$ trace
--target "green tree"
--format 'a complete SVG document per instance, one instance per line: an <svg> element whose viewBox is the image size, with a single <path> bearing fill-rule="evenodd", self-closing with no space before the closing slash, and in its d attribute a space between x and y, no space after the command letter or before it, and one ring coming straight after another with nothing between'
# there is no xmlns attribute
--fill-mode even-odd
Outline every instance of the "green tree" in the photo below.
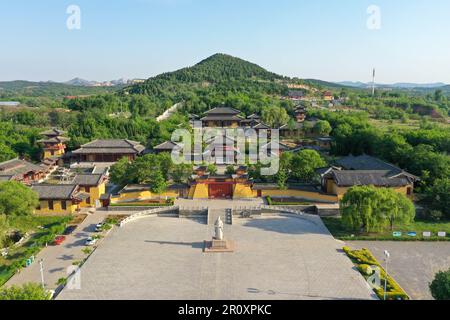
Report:
<svg viewBox="0 0 450 320"><path fill-rule="evenodd" d="M215 164L210 164L207 166L207 170L211 175L215 175L217 172L217 168Z"/></svg>
<svg viewBox="0 0 450 320"><path fill-rule="evenodd" d="M315 170L322 167L326 166L326 162L322 158L318 152L314 150L302 150L294 155L291 161L291 174L293 178L301 181L310 182L314 179L315 175L316 175Z"/></svg>
<svg viewBox="0 0 450 320"><path fill-rule="evenodd" d="M16 286L16 285L6 288L7 287L0 288L0 300L51 300L51 293L45 290L40 284L34 283L27 283L21 286Z"/></svg>
<svg viewBox="0 0 450 320"><path fill-rule="evenodd" d="M0 183L0 214L4 214L8 216L22 216L31 215L39 203L38 196L34 191L29 188L18 182L13 181L9 181Z"/></svg>
<svg viewBox="0 0 450 320"><path fill-rule="evenodd" d="M230 175L235 173L235 169L233 165L228 165L226 168L225 174L226 174Z"/></svg>
<svg viewBox="0 0 450 320"><path fill-rule="evenodd" d="M289 116L284 108L276 106L271 106L263 109L261 116L263 122L269 126L273 128L278 128L288 123L289 119Z"/></svg>
<svg viewBox="0 0 450 320"><path fill-rule="evenodd" d="M332 128L329 122L325 120L321 120L317 121L313 128L314 132L318 135L324 136L328 136L331 133L332 129Z"/></svg>
<svg viewBox="0 0 450 320"><path fill-rule="evenodd" d="M444 214L445 218L450 219L450 178L439 179L435 180L433 184L425 189L425 196L423 200L433 209L441 212Z"/></svg>
<svg viewBox="0 0 450 320"><path fill-rule="evenodd" d="M450 269L446 271L441 271L436 274L434 280L430 283L429 287L432 295L436 300L450 300Z"/></svg>
<svg viewBox="0 0 450 320"><path fill-rule="evenodd" d="M151 186L150 188L153 193L160 194L167 190L167 186L168 186L167 182L163 175L161 171L157 170L159 171L155 171L152 177L150 182Z"/></svg>
<svg viewBox="0 0 450 320"><path fill-rule="evenodd" d="M173 166L170 174L172 178L175 183L182 183L187 182L187 181L189 177L192 173L192 165L188 164L179 164Z"/></svg>
<svg viewBox="0 0 450 320"><path fill-rule="evenodd" d="M405 196L387 188L377 188L373 186L354 186L348 190L341 201L341 206L342 220L345 225L351 229L369 232L379 232L389 225L392 230L395 223L408 223L414 220L415 210L411 201Z"/></svg>
<svg viewBox="0 0 450 320"><path fill-rule="evenodd" d="M127 174L128 169L129 171L130 164L129 160L126 158L122 158L113 165L111 166L110 171L110 179L113 183L118 185L123 186L129 183L130 182L130 178Z"/></svg>

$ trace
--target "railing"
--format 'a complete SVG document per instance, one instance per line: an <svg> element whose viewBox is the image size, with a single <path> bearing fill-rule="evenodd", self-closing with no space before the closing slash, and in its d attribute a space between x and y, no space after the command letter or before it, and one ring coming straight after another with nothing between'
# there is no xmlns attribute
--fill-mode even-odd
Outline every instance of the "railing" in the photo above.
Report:
<svg viewBox="0 0 450 320"><path fill-rule="evenodd" d="M303 215L305 214L302 210L293 208L292 207L276 206L261 205L260 208L263 209L279 211L282 211L287 213L291 213L299 215Z"/></svg>
<svg viewBox="0 0 450 320"><path fill-rule="evenodd" d="M179 210L179 206L172 206L170 207L163 207L151 209L136 213L131 215L120 222L119 226L122 227L126 224L139 218L140 218L148 216L152 216L161 213L175 211Z"/></svg>

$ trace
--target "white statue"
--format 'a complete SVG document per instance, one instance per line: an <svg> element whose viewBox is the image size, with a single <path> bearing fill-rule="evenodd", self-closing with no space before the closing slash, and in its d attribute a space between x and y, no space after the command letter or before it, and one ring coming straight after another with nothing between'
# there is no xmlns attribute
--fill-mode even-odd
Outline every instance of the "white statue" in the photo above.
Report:
<svg viewBox="0 0 450 320"><path fill-rule="evenodd" d="M214 239L217 240L223 240L223 223L220 217L219 217L215 223L215 235Z"/></svg>

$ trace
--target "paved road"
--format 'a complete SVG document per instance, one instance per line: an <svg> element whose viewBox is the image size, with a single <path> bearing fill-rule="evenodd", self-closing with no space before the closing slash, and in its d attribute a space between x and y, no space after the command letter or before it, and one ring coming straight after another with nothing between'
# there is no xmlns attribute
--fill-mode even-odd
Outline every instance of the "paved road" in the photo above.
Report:
<svg viewBox="0 0 450 320"><path fill-rule="evenodd" d="M20 273L15 274L6 284L6 286L31 282L41 283L40 269L38 261L44 259L44 280L47 288L52 289L57 287L56 282L63 277L67 277L67 268L71 266L73 262L82 260L85 256L81 249L85 248L85 239L93 234L97 223L101 222L110 214L124 214L121 212L115 212L99 211L88 216L77 228L72 234L66 237L66 241L62 244L58 246L49 246L41 251L36 257L35 261L30 267L22 269ZM125 213L130 215L130 212Z"/></svg>
<svg viewBox="0 0 450 320"><path fill-rule="evenodd" d="M178 103L172 106L168 109L161 115L156 118L157 122L160 122L169 118L170 118L171 115L177 111L177 109L183 105L182 101L181 103Z"/></svg>
<svg viewBox="0 0 450 320"><path fill-rule="evenodd" d="M380 262L384 261L384 250L388 250L391 254L390 261L388 265L388 271L395 279L413 299L422 300L433 299L429 291L428 284L433 280L435 273L441 270L446 270L450 268L450 242L399 242L369 241L347 241L346 243L352 248L368 248Z"/></svg>

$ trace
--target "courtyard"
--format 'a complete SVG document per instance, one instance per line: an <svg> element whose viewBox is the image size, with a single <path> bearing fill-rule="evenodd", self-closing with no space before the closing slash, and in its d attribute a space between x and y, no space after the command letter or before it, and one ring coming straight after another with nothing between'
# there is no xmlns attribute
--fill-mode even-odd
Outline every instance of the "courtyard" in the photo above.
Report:
<svg viewBox="0 0 450 320"><path fill-rule="evenodd" d="M195 300L238 299L272 300L277 299L375 299L373 293L359 273L341 250L343 244L332 237L319 218L314 216L300 217L288 215L272 215L249 219L235 218L232 225L225 225L225 238L235 241L235 253L203 254L203 241L211 239L214 229L200 220L160 217L149 217L132 222L121 228L115 228L81 268L81 289L70 290L68 286L59 294L58 299L191 299Z"/></svg>

